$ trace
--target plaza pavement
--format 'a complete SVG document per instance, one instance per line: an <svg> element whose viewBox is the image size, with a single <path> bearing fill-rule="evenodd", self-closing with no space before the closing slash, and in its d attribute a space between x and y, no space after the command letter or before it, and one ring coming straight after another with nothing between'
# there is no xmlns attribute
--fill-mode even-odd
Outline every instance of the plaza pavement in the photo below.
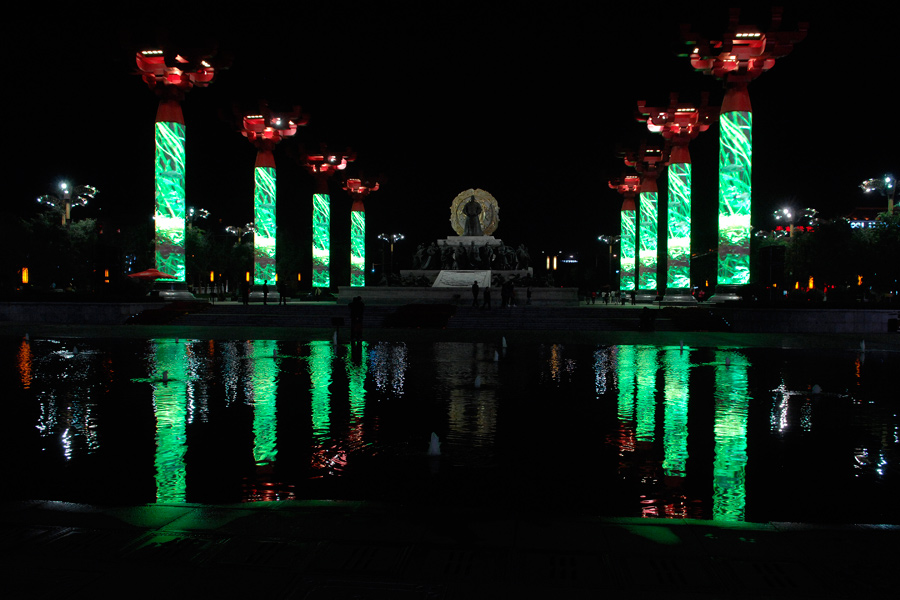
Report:
<svg viewBox="0 0 900 600"><path fill-rule="evenodd" d="M551 512L524 512L445 505L438 501L403 505L353 501L278 501L231 505L151 504L140 506L94 506L35 499L3 503L0 513L0 547L5 557L7 597L74 598L140 594L140 589L174 598L247 597L326 599L635 598L887 598L896 593L900 560L900 526L875 524L815 525L796 523L732 523L690 520L619 518ZM2 323L0 336L191 337L199 339L317 339L334 334L331 330L303 330L154 326L72 326ZM623 343L858 349L861 336L753 334L621 331L566 334L566 340ZM366 329L367 339L497 341L497 331ZM864 335L868 350L900 351L896 334ZM503 333L510 342L552 340L553 331L516 331Z"/></svg>

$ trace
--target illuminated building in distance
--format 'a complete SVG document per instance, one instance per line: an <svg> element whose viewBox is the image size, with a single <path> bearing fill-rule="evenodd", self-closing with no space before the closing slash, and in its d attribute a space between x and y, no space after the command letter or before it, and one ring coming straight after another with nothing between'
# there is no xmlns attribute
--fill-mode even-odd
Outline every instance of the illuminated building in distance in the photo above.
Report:
<svg viewBox="0 0 900 600"><path fill-rule="evenodd" d="M728 28L720 39L710 40L686 30L684 34L686 43L692 48L690 55L691 65L697 70L723 80L725 93L720 112L718 255L716 300L740 299L742 287L750 283L751 180L752 162L752 110L747 87L750 82L774 66L776 59L788 55L794 44L805 38L807 26L802 23L796 31L781 31L782 9L774 9L770 31L763 33L754 27L739 24L740 9L731 9Z"/></svg>

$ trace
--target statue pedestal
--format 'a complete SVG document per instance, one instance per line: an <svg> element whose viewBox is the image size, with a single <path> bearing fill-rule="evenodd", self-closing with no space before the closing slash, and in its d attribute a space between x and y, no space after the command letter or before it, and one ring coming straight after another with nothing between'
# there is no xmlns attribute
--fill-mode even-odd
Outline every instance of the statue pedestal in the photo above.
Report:
<svg viewBox="0 0 900 600"><path fill-rule="evenodd" d="M438 246L462 246L469 247L474 243L476 247L481 247L486 244L492 247L498 247L503 245L501 240L489 235L484 235L480 236L454 236L441 240L437 240Z"/></svg>
<svg viewBox="0 0 900 600"><path fill-rule="evenodd" d="M471 288L473 282L477 282L480 288L489 287L491 283L491 270L441 270L434 281L431 287L442 287Z"/></svg>

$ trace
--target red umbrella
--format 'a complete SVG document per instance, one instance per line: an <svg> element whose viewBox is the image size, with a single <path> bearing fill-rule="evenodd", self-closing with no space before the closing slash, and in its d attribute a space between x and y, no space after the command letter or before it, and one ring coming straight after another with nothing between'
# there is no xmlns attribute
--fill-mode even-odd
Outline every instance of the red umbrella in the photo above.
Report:
<svg viewBox="0 0 900 600"><path fill-rule="evenodd" d="M177 276L162 272L155 268L152 268L147 270L127 275L132 278L143 280L168 279L177 279Z"/></svg>

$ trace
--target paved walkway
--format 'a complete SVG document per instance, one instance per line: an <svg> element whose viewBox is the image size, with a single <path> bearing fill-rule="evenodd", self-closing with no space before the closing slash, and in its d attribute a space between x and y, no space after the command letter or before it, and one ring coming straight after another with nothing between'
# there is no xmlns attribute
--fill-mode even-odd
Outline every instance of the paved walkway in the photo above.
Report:
<svg viewBox="0 0 900 600"><path fill-rule="evenodd" d="M7 567L4 588L35 598L73 598L149 594L176 597L347 599L613 598L888 598L897 592L900 526L821 527L796 524L719 524L715 522L571 517L561 514L509 514L440 507L399 507L358 502L292 501L221 506L161 505L113 508L50 502L6 503L0 512L0 537Z"/></svg>

